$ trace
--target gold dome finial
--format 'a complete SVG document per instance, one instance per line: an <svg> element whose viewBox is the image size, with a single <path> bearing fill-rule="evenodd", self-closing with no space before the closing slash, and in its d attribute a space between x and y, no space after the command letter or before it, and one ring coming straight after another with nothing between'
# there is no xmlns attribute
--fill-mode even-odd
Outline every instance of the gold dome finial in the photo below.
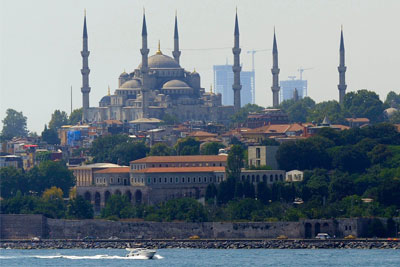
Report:
<svg viewBox="0 0 400 267"><path fill-rule="evenodd" d="M156 55L162 55L162 53L160 49L160 39L158 42L158 49L156 53Z"/></svg>
<svg viewBox="0 0 400 267"><path fill-rule="evenodd" d="M108 96L112 95L110 93L110 86L108 84Z"/></svg>

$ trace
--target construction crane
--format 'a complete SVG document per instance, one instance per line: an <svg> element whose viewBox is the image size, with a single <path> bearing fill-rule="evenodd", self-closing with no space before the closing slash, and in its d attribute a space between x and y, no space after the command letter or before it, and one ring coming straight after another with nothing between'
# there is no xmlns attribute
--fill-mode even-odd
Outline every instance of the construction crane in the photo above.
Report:
<svg viewBox="0 0 400 267"><path fill-rule="evenodd" d="M299 72L300 76L300 80L302 80L302 75L305 70L309 70L314 68L304 68L300 67L297 71Z"/></svg>
<svg viewBox="0 0 400 267"><path fill-rule="evenodd" d="M247 54L251 54L252 58L252 71L253 75L252 88L252 93L251 91L252 97L252 104L255 104L255 64L254 55L259 52L271 51L271 49L266 49L254 50L255 49L247 51Z"/></svg>

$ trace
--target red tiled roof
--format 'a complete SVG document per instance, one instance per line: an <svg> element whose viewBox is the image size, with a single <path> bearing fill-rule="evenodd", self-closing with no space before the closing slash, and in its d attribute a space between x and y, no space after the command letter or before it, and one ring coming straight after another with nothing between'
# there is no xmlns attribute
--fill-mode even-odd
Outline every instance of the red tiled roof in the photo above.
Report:
<svg viewBox="0 0 400 267"><path fill-rule="evenodd" d="M163 167L161 168L148 168L140 170L134 171L134 173L184 173L205 172L225 172L225 167Z"/></svg>
<svg viewBox="0 0 400 267"><path fill-rule="evenodd" d="M180 162L184 163L195 162L214 162L227 161L227 156L221 155L195 155L193 156L151 156L133 161L130 162L133 163L167 163L174 162L178 163Z"/></svg>
<svg viewBox="0 0 400 267"><path fill-rule="evenodd" d="M130 169L129 167L110 167L112 168L108 168L101 170L94 172L96 173L129 173Z"/></svg>
<svg viewBox="0 0 400 267"><path fill-rule="evenodd" d="M188 134L188 136L195 137L215 137L218 135L216 134L210 133L203 131L194 131L196 132L192 132Z"/></svg>

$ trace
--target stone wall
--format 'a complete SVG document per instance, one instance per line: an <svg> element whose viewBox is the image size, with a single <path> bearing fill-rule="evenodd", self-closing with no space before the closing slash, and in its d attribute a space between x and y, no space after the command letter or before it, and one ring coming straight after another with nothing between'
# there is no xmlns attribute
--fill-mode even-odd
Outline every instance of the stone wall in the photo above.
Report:
<svg viewBox="0 0 400 267"><path fill-rule="evenodd" d="M37 237L45 237L46 235L47 218L42 215L6 215L0 214L0 239L19 239Z"/></svg>
<svg viewBox="0 0 400 267"><path fill-rule="evenodd" d="M238 238L249 239L275 238L281 235L285 235L289 238L313 238L319 232L327 233L332 236L341 237L351 234L358 237L362 237L369 222L368 218L364 219L360 218L349 219L317 220L302 220L298 222L211 222L201 223L167 222L162 223L158 222L128 221L90 220L76 220L54 219L47 218L41 215L0 215L0 239L24 239L36 236L44 238L55 239L78 239L90 236L101 239L107 239L114 236L123 239L133 239L138 238L151 239L167 239L171 238L184 239L188 238L193 235L197 235L202 238L209 238L234 239Z"/></svg>

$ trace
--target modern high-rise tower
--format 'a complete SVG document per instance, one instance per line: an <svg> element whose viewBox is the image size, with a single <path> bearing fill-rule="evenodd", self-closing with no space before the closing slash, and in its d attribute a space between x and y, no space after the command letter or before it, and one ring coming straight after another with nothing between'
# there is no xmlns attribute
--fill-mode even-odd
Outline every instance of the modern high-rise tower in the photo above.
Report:
<svg viewBox="0 0 400 267"><path fill-rule="evenodd" d="M341 29L340 49L340 62L338 67L339 77L339 83L338 87L339 93L339 103L343 103L346 92L347 84L346 86L345 77L345 73L347 68L345 65L345 50L344 46L343 29Z"/></svg>
<svg viewBox="0 0 400 267"><path fill-rule="evenodd" d="M214 79L214 86L216 93L220 93L222 96L222 105L233 105L234 94L232 89L232 85L234 81L234 74L232 70L233 65L228 64L223 65L213 65ZM255 104L252 101L252 93L254 89L254 71L240 71L240 78L242 85L240 97L241 97L241 107L249 103Z"/></svg>

